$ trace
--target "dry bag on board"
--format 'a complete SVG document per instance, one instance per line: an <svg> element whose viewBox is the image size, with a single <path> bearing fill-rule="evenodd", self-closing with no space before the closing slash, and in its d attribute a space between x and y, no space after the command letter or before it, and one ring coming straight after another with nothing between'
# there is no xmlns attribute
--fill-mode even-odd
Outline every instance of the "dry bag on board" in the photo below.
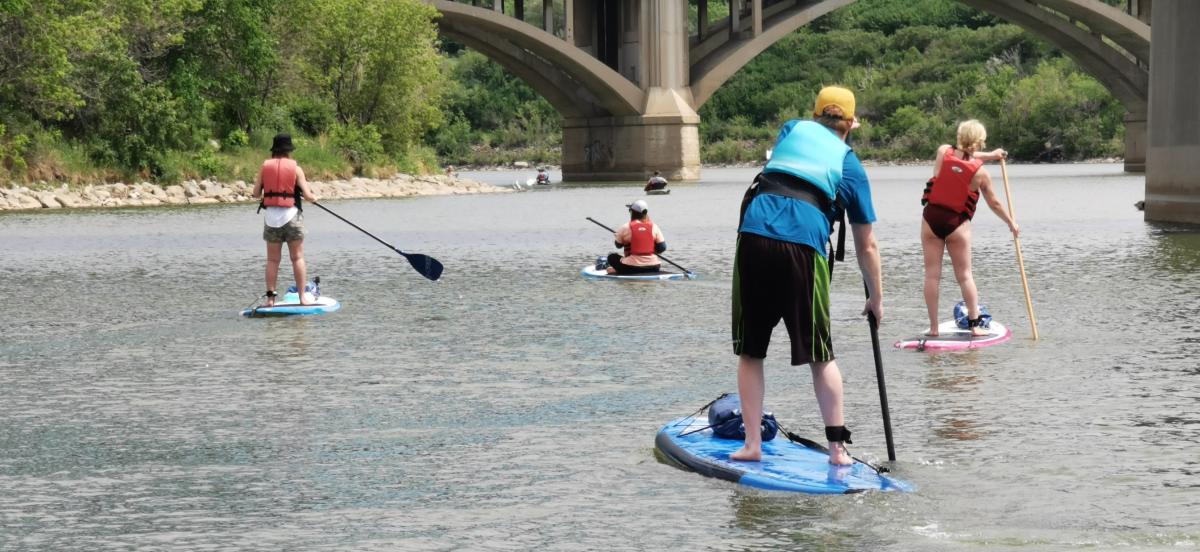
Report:
<svg viewBox="0 0 1200 552"><path fill-rule="evenodd" d="M746 431L742 419L742 415L739 396L735 394L727 394L717 399L708 409L708 420L714 434L719 437L730 439L745 440ZM761 426L761 434L763 442L769 441L776 436L779 426L773 414L764 407Z"/></svg>

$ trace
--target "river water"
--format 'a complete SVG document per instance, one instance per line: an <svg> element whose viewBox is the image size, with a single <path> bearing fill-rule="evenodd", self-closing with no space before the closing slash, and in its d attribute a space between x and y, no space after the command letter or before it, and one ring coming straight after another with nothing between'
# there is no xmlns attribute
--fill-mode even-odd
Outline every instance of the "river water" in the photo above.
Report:
<svg viewBox="0 0 1200 552"><path fill-rule="evenodd" d="M975 274L985 306L1016 333L1008 344L965 353L933 354L891 350L890 343L924 329L918 201L929 167L871 167L885 275L885 316L880 331L898 460L892 473L918 486L916 492L815 497L760 491L682 471L655 460L652 441L659 426L737 387L729 337L731 257L739 199L754 169L707 169L701 183L673 185L672 195L648 198L653 219L665 230L672 260L703 275L699 280L648 284L583 280L578 270L611 247L610 236L584 218L619 225L641 184L557 185L524 193L330 202L329 208L403 250L431 255L447 266L442 282L424 281L400 256L320 210L309 209L306 257L325 294L343 301L343 310L317 318L249 320L236 317L263 289L260 218L249 205L0 214L0 425L0 550L927 550L1196 549L1200 542L1200 230L1147 224L1132 204L1143 197L1143 179L1111 164L1012 166L1009 170L1041 341L1033 342L1011 238L1000 220L982 206L975 227ZM846 414L860 458L887 460L858 269L850 262L837 266L832 289L835 346L846 382ZM767 405L793 430L817 438L822 430L807 369L787 366L782 325L767 365ZM959 296L947 263L941 294L945 316ZM533 175L501 172L464 175L504 184Z"/></svg>

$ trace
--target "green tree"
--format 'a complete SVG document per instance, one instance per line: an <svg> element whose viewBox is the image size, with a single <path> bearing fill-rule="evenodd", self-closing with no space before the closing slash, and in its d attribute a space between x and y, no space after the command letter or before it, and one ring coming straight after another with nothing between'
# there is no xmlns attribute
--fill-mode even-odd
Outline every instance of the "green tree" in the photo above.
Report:
<svg viewBox="0 0 1200 552"><path fill-rule="evenodd" d="M330 99L338 121L343 124L372 125L378 129L387 150L392 153L401 153L416 145L427 130L438 125L443 117L438 106L445 79L439 71L439 57L435 48L436 30L433 21L438 14L433 7L417 0L313 0L296 4L281 24L298 48L300 74L312 87L311 92Z"/></svg>
<svg viewBox="0 0 1200 552"><path fill-rule="evenodd" d="M278 47L280 40L272 27L272 18L281 3L277 0L205 0L200 7L187 15L182 46L173 61L174 69L195 79L196 89L212 102L214 123L222 136L235 129L249 132L260 117L277 83L277 74L280 58Z"/></svg>
<svg viewBox="0 0 1200 552"><path fill-rule="evenodd" d="M71 112L84 104L84 100L71 78L76 57L88 54L95 44L99 12L94 2L83 0L72 2L46 2L35 0L0 0L0 103L1 115L22 111L35 118L45 120L61 120L70 116Z"/></svg>
<svg viewBox="0 0 1200 552"><path fill-rule="evenodd" d="M202 93L202 86L194 66L174 64L173 55L183 46L186 17L200 8L200 0L105 0L92 48L74 64L74 83L85 100L66 128L73 136L91 143L94 157L101 161L132 169L157 173L164 153L173 149L188 150L199 146L210 132L209 103Z"/></svg>

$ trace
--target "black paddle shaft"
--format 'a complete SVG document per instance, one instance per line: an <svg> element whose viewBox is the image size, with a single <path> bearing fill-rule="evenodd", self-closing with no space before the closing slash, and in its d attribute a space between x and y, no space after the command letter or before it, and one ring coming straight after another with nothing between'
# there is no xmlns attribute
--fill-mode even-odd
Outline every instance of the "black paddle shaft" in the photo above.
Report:
<svg viewBox="0 0 1200 552"><path fill-rule="evenodd" d="M443 271L443 265L435 259L426 255L407 253L386 242L350 221L339 215L321 204L316 202L311 203L322 209L335 217L351 226L405 257L413 267L417 271L425 277L431 280L436 281L440 276Z"/></svg>
<svg viewBox="0 0 1200 552"><path fill-rule="evenodd" d="M685 275L689 275L693 273L690 271L660 254L656 255L661 259L673 265L685 273ZM617 232L609 227L595 220L590 217L586 217L586 219L607 230L615 234Z"/></svg>
<svg viewBox="0 0 1200 552"><path fill-rule="evenodd" d="M880 345L878 334L878 322L873 312L868 311L868 320L872 342L875 366L879 391L885 436L889 461L895 461L896 457L892 432L884 372L882 364ZM864 280L864 287L868 299L870 298L869 289Z"/></svg>

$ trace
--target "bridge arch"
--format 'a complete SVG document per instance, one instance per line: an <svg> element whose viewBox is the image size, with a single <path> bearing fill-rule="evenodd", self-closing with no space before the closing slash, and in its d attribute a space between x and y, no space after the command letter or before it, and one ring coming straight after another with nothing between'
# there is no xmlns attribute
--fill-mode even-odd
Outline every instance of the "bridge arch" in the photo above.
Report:
<svg viewBox="0 0 1200 552"><path fill-rule="evenodd" d="M448 0L432 0L432 4L441 14L438 23L440 33L476 50L505 67L541 94L565 117L637 116L643 110L646 96L640 88L600 61L549 33L514 18L500 17L492 10Z"/></svg>
<svg viewBox="0 0 1200 552"><path fill-rule="evenodd" d="M703 0L698 36L687 36L688 0L544 0L544 13L554 15L550 6L561 1L566 17L561 21L566 39L504 14L496 7L505 1L515 2L519 14L523 0L482 0L492 8L474 6L481 0L427 0L439 10L438 30L506 67L547 99L563 117L563 172L566 179L637 179L652 170L662 170L671 180L699 178L698 110L730 78L758 54L797 29L856 0L732 0L748 5L751 17L735 11L725 21L707 22L707 0ZM1126 109L1126 170L1144 171L1149 89L1150 25L1098 0L958 0L964 4L1000 17L1059 47L1112 93ZM601 61L572 36L574 25L593 40L589 49L604 50L607 61ZM556 22L543 22L549 30Z"/></svg>
<svg viewBox="0 0 1200 552"><path fill-rule="evenodd" d="M1037 0L1017 2L1002 0L958 0L963 3L997 16L1019 26L1059 47L1110 91L1129 112L1145 115L1148 95L1149 70L1138 64L1149 60L1150 26L1117 9L1095 0ZM781 3L764 10L761 33L747 38L739 38L751 33L753 22L749 20L739 22L737 31L732 30L728 19L712 25L718 31L698 42L691 48L691 88L697 110L733 75L760 53L792 32L821 16L853 3L855 0L801 0L793 3ZM1125 51L1120 51L1104 42L1106 37ZM1080 28L1075 21L1083 22L1089 29ZM1041 6L1060 12L1061 17Z"/></svg>

